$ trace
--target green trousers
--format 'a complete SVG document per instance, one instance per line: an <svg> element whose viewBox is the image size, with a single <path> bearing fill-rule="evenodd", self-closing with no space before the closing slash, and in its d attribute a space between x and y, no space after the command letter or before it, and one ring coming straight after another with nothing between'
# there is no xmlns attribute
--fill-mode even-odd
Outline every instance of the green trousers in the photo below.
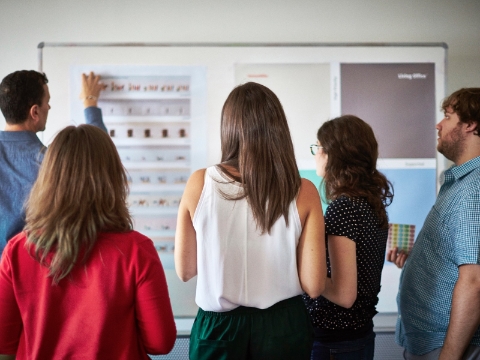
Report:
<svg viewBox="0 0 480 360"><path fill-rule="evenodd" d="M310 359L314 335L312 324L300 295L280 302L266 309L261 309L246 307L239 307L231 311L219 313L199 310L193 326L190 338L190 360L206 359L217 360L225 359L232 360L256 359L281 360L296 359L294 360Z"/></svg>

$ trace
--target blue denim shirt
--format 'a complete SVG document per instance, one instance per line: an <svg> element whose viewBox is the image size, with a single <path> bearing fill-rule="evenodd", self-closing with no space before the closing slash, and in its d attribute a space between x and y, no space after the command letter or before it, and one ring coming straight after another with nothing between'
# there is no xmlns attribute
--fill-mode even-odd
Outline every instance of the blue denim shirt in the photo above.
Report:
<svg viewBox="0 0 480 360"><path fill-rule="evenodd" d="M25 217L24 204L37 177L40 165L43 160L46 148L38 138L34 132L28 131L0 131L0 256L9 239L18 233L21 232L25 224ZM103 122L101 109L94 107L85 108L86 123L97 126L107 132L107 130Z"/></svg>
<svg viewBox="0 0 480 360"><path fill-rule="evenodd" d="M435 203L428 215L402 272L399 293L397 298L399 314L397 322L396 341L410 353L416 355L422 355L443 346L450 319L453 289L458 279L459 273L458 266L465 264L480 264L480 156L458 166L453 166L445 171L441 180L442 185ZM470 343L480 347L480 329L477 329Z"/></svg>

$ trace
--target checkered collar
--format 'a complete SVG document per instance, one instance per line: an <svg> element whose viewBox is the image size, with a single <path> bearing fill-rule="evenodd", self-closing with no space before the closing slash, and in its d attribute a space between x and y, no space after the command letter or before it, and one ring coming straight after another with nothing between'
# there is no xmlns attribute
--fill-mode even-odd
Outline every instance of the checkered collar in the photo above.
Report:
<svg viewBox="0 0 480 360"><path fill-rule="evenodd" d="M472 159L459 166L453 165L442 174L443 175L439 182L442 184L451 182L457 180L466 175L480 166L480 156Z"/></svg>

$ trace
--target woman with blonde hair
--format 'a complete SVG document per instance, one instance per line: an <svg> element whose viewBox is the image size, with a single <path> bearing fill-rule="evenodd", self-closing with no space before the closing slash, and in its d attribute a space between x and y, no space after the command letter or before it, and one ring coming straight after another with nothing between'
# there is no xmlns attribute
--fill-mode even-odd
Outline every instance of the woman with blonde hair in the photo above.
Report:
<svg viewBox="0 0 480 360"><path fill-rule="evenodd" d="M312 154L315 155L317 174L323 178L328 204L325 216L328 276L325 289L321 296L317 298L305 293L304 299L315 328L315 340L311 359L373 359L374 347L373 316L377 313L375 307L378 301L382 268L385 260L385 252L388 229L388 220L386 208L391 202L393 197L391 184L382 173L377 170L378 145L371 127L357 116L346 115L326 122L319 129L317 135L317 144L311 145Z"/></svg>
<svg viewBox="0 0 480 360"><path fill-rule="evenodd" d="M228 97L222 110L221 127L221 164L194 172L188 182L179 208L175 246L175 262L177 273L184 282L197 275L196 302L199 309L190 337L190 359L309 359L313 338L312 327L301 298L303 291L316 298L323 291L326 271L323 215L319 196L314 184L299 177L287 121L281 104L273 92L261 84L247 83L235 88Z"/></svg>
<svg viewBox="0 0 480 360"><path fill-rule="evenodd" d="M126 199L128 191L127 178L114 144L104 131L91 125L68 126L56 136L46 154L26 206L26 225L23 232L11 239L5 248L0 266L0 354L16 354L17 358L54 359L149 359L148 354L166 354L172 349L177 336L163 268L151 240L132 230L132 221L127 208Z"/></svg>

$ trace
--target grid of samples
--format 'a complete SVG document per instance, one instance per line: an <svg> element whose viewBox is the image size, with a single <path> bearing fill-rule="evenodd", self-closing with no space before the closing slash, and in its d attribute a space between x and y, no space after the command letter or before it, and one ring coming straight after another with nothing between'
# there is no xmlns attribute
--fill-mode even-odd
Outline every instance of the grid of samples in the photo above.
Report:
<svg viewBox="0 0 480 360"><path fill-rule="evenodd" d="M190 134L191 115L190 76L129 76L107 77L103 76L104 89L99 103L109 133L117 148L123 164L127 170L130 188L129 207L134 219L134 228L152 239L159 253L173 253L177 213L180 200L191 171L190 160L191 149Z"/></svg>
<svg viewBox="0 0 480 360"><path fill-rule="evenodd" d="M402 251L408 255L413 246L415 237L415 225L401 224L395 224L393 223L389 225L387 244L387 249L398 247L398 251Z"/></svg>

